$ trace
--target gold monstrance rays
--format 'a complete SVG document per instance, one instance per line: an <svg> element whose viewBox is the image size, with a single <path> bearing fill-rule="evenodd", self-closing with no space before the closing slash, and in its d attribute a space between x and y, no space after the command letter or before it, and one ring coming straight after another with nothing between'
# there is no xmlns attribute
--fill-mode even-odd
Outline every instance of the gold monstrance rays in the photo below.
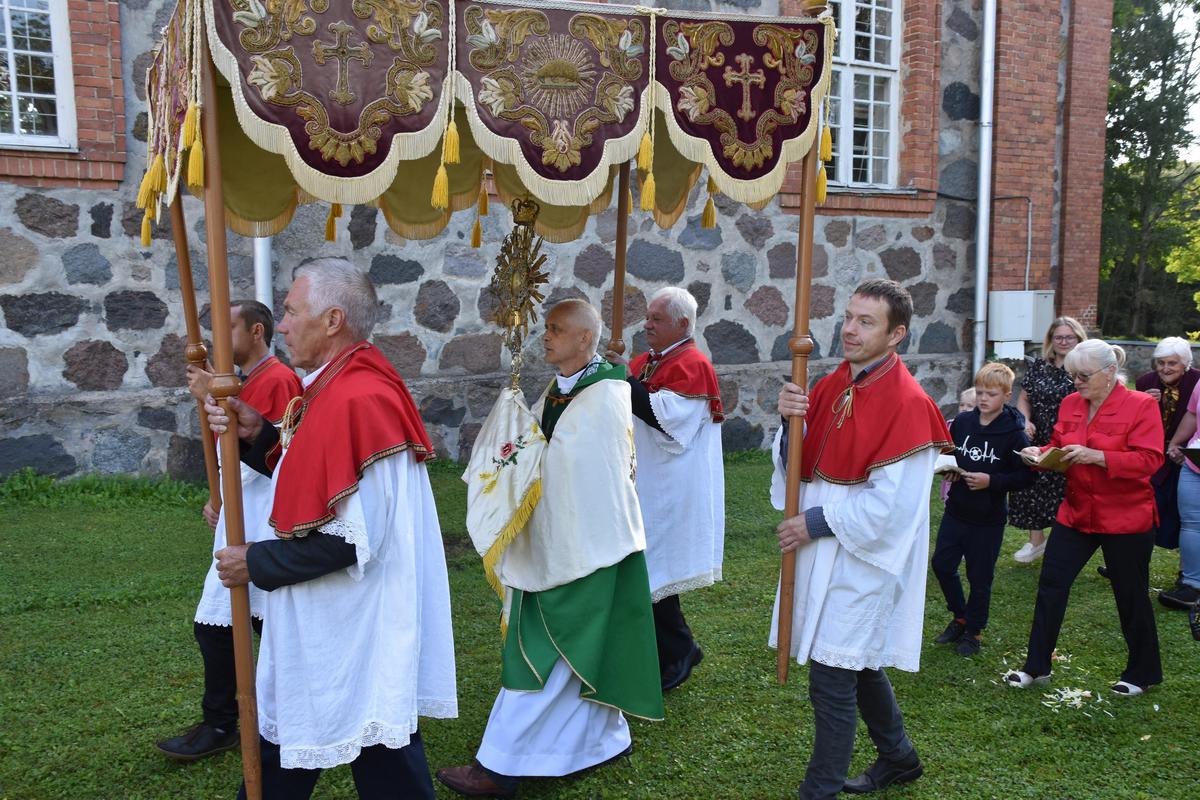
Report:
<svg viewBox="0 0 1200 800"><path fill-rule="evenodd" d="M518 198L512 202L511 207L515 223L512 231L503 241L489 289L498 303L491 319L505 329L505 343L511 355L511 388L518 390L523 359L521 349L530 324L537 316L537 305L543 301L544 295L538 290L539 286L548 282L548 273L541 270L548 257L540 251L545 240L534 234L534 225L541 208L535 200Z"/></svg>

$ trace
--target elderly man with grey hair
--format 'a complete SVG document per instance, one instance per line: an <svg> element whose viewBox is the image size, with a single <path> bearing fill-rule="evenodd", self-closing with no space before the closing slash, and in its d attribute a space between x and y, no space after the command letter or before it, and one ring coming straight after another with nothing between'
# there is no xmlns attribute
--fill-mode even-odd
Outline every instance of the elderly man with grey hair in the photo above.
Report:
<svg viewBox="0 0 1200 800"><path fill-rule="evenodd" d="M1152 369L1137 379L1135 388L1154 397L1158 403L1164 429L1166 460L1152 478L1159 520L1155 530L1157 546L1172 549L1180 547L1181 520L1177 492L1184 457L1177 448L1172 452L1170 445L1177 433L1186 433L1181 439L1186 442L1192 433L1181 429L1188 426L1187 411L1190 400L1200 379L1200 370L1193 367L1193 355L1188 342L1179 337L1167 337L1160 341L1153 352ZM1159 601L1167 607L1186 610L1200 601L1200 592L1185 581L1182 569L1173 588L1159 592ZM1195 423L1193 418L1190 422L1193 433Z"/></svg>
<svg viewBox="0 0 1200 800"><path fill-rule="evenodd" d="M424 461L433 451L414 402L397 372L367 340L379 311L375 290L367 276L344 259L318 259L300 266L285 302L281 332L294 365L307 371L303 397L289 406L280 431L236 398L228 403L235 419L210 400L206 405L214 432L236 423L245 463L272 478L273 497L269 524L275 536L217 552L217 573L225 586L252 583L267 594L257 674L264 799L309 798L323 769L349 763L360 798L434 798L433 788L417 724L417 716L452 717L458 714L448 581L438 519Z"/></svg>
<svg viewBox="0 0 1200 800"><path fill-rule="evenodd" d="M637 356L629 366L635 442L638 459L637 486L645 532L662 686L664 692L682 684L703 657L682 612L678 594L709 585L721 579L724 536L724 480L720 424L724 417L718 384L711 361L696 345L694 336L697 302L689 292L676 286L656 291L648 305L644 330L650 350ZM625 363L618 353L608 351L608 360Z"/></svg>

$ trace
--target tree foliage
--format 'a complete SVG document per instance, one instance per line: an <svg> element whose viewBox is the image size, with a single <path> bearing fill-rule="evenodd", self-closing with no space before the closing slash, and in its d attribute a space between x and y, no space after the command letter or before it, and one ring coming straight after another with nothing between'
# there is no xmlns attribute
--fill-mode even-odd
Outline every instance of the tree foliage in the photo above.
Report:
<svg viewBox="0 0 1200 800"><path fill-rule="evenodd" d="M1200 0L1115 0L1109 97L1102 249L1100 325L1110 335L1165 336L1200 327L1200 317L1190 291L1180 284L1200 283L1200 264L1187 255L1191 241L1193 257L1200 248L1196 246L1200 192L1195 191L1200 165L1182 162L1181 156L1196 138L1187 125L1200 100L1200 32L1196 25Z"/></svg>

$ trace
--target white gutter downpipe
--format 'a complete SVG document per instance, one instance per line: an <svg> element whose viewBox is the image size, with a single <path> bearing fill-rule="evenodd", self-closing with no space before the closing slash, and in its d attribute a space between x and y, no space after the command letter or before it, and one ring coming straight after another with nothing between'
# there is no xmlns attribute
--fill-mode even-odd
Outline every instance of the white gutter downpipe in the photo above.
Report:
<svg viewBox="0 0 1200 800"><path fill-rule="evenodd" d="M974 375L982 366L986 357L990 245L991 210L993 190L992 182L994 94L997 0L984 0L980 84L980 113L977 205L975 315L972 362Z"/></svg>
<svg viewBox="0 0 1200 800"><path fill-rule="evenodd" d="M274 309L273 300L272 259L272 237L254 237L254 267L255 299L263 304L269 309ZM273 353L275 348L273 343L269 343L269 351Z"/></svg>

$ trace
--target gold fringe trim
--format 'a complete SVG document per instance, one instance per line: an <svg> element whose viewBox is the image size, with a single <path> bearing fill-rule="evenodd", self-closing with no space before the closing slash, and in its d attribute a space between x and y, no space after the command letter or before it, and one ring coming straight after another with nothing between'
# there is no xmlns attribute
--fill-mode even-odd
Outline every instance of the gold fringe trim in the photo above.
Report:
<svg viewBox="0 0 1200 800"><path fill-rule="evenodd" d="M445 164L451 165L460 163L461 153L460 135L457 124L452 113L451 120L446 133L444 160Z"/></svg>
<svg viewBox="0 0 1200 800"><path fill-rule="evenodd" d="M833 151L832 136L830 128L826 125L822 131L820 142L819 157L821 161L827 162L832 160L833 156Z"/></svg>
<svg viewBox="0 0 1200 800"><path fill-rule="evenodd" d="M632 188L631 187L627 189L627 216L631 215L634 208Z"/></svg>
<svg viewBox="0 0 1200 800"><path fill-rule="evenodd" d="M284 231L288 226L294 217L297 203L294 203L274 218L266 220L250 220L236 215L226 207L225 214L225 221L228 228L239 235L247 237L264 237L276 235Z"/></svg>
<svg viewBox="0 0 1200 800"><path fill-rule="evenodd" d="M148 207L144 213L140 233L141 245L144 247L149 247L151 243L151 211Z"/></svg>
<svg viewBox="0 0 1200 800"><path fill-rule="evenodd" d="M489 215L489 193L485 184L481 185L478 203L478 214L481 218Z"/></svg>
<svg viewBox="0 0 1200 800"><path fill-rule="evenodd" d="M717 222L716 211L713 196L709 194L702 216L701 227L705 229L712 229L716 228Z"/></svg>
<svg viewBox="0 0 1200 800"><path fill-rule="evenodd" d="M335 202L331 204L331 209L330 214L335 218L341 218L343 215L343 207L341 203Z"/></svg>
<svg viewBox="0 0 1200 800"><path fill-rule="evenodd" d="M822 164L818 172L816 180L815 200L817 204L822 204L826 201L827 193L827 178L825 166Z"/></svg>
<svg viewBox="0 0 1200 800"><path fill-rule="evenodd" d="M183 125L182 144L183 148L190 148L195 141L199 130L198 111L198 107L195 102L191 102L188 106Z"/></svg>
<svg viewBox="0 0 1200 800"><path fill-rule="evenodd" d="M336 225L337 214L335 212L334 206L331 206L325 225L325 241L332 242L336 241L337 230Z"/></svg>
<svg viewBox="0 0 1200 800"><path fill-rule="evenodd" d="M660 229L667 230L671 229L687 211L689 199L694 188L698 182L702 171L702 165L695 164L691 173L687 178L686 182L687 190L681 193L680 201L675 208L665 209L656 206L653 210L653 218Z"/></svg>
<svg viewBox="0 0 1200 800"><path fill-rule="evenodd" d="M481 219L477 216L472 227L471 240L471 247L477 249L481 247L482 239L482 232Z"/></svg>
<svg viewBox="0 0 1200 800"><path fill-rule="evenodd" d="M645 178L642 182L640 208L644 211L652 211L655 209L656 195L656 187L655 178L652 171L647 173Z"/></svg>
<svg viewBox="0 0 1200 800"><path fill-rule="evenodd" d="M637 159L638 170L646 171L651 171L653 162L653 142L648 129L643 135L639 144Z"/></svg>
<svg viewBox="0 0 1200 800"><path fill-rule="evenodd" d="M496 574L496 570L500 558L515 538L524 528L542 496L542 482L539 478L531 485L509 521L504 527L483 558L485 578L503 603L504 597L504 588Z"/></svg>

